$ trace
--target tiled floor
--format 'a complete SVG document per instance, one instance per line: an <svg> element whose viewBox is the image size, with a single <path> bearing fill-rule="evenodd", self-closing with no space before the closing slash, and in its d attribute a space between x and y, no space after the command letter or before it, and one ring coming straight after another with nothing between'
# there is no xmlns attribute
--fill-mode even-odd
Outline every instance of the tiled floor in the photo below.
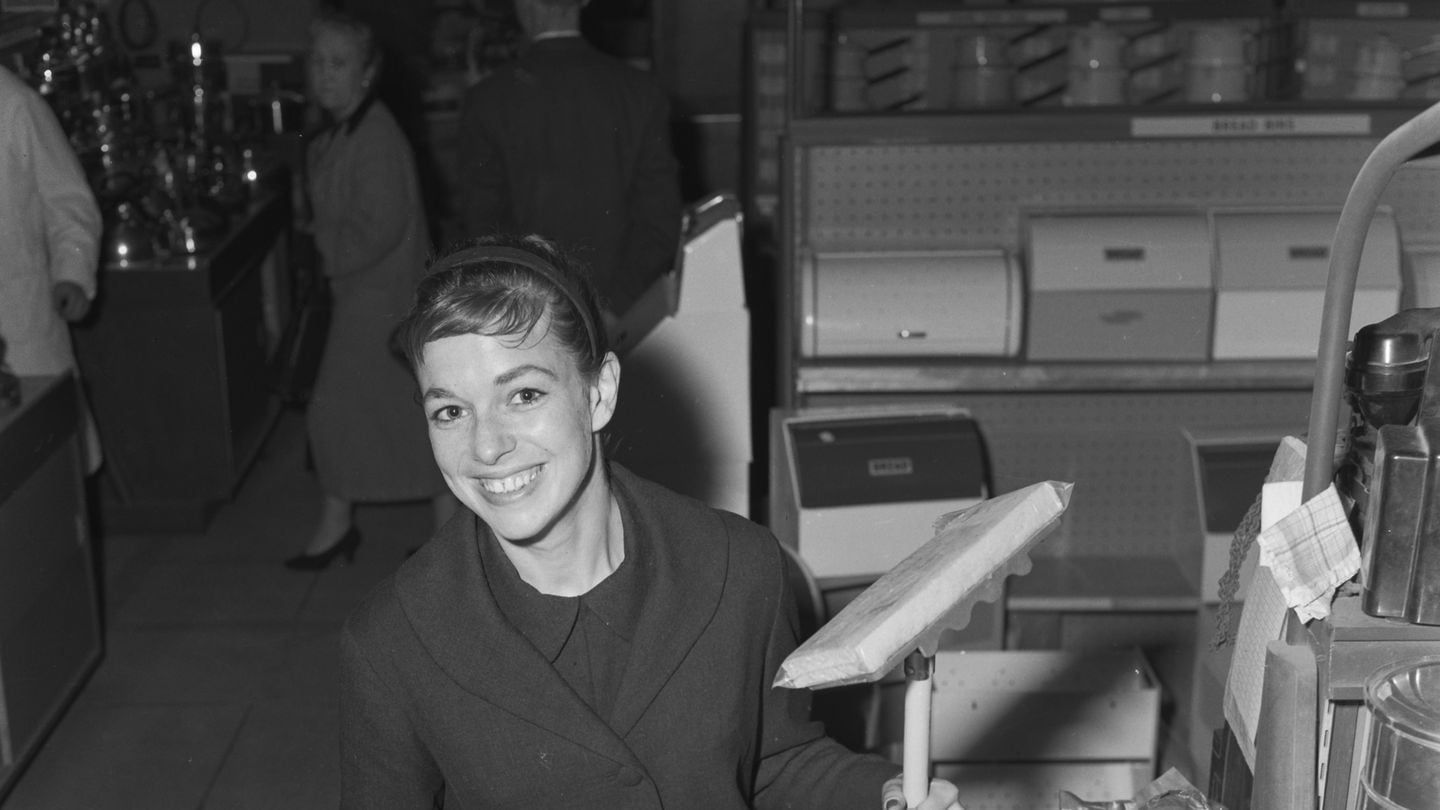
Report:
<svg viewBox="0 0 1440 810"><path fill-rule="evenodd" d="M337 805L337 639L339 624L355 601L395 567L431 528L428 503L360 507L357 517L364 539L354 564L315 574L284 570L280 561L302 545L318 505L318 489L305 464L303 420L294 412L284 414L234 500L221 509L203 535L107 536L98 543L105 584L106 652L102 662L0 807L4 810L189 810L317 808Z"/></svg>

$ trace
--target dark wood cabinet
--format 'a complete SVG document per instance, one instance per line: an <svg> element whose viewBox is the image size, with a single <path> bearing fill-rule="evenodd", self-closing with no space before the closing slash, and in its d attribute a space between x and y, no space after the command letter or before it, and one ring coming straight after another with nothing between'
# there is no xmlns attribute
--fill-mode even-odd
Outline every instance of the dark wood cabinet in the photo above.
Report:
<svg viewBox="0 0 1440 810"><path fill-rule="evenodd" d="M73 376L21 378L22 404L14 410L0 409L0 799L8 792L14 780L98 664L103 648L91 533L86 518L77 390Z"/></svg>
<svg viewBox="0 0 1440 810"><path fill-rule="evenodd" d="M282 406L268 384L267 367L289 308L291 283L286 255L290 220L289 196L276 193L252 208L210 252L192 258L103 270L96 315L75 332L77 354L105 453L100 509L108 530L153 529L193 530L202 527L216 506L230 498Z"/></svg>

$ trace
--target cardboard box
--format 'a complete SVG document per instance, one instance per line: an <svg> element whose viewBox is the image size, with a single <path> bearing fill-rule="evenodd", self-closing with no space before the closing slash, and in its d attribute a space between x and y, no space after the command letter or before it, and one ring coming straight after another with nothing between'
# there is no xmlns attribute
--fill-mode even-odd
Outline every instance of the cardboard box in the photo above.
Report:
<svg viewBox="0 0 1440 810"><path fill-rule="evenodd" d="M1290 11L1292 50L1290 63L1295 68L1283 97L1313 100L1366 98L1362 91L1366 62L1361 52L1368 45L1387 39L1405 55L1398 97L1406 99L1440 98L1440 83L1428 80L1426 75L1435 72L1440 61L1426 49L1440 33L1440 7L1433 3L1405 2L1355 2L1351 0L1304 0L1294 4Z"/></svg>
<svg viewBox="0 0 1440 810"><path fill-rule="evenodd" d="M606 434L611 457L642 475L719 508L750 516L749 468L753 458L750 317L744 298L738 203L725 195L692 205L688 210L677 270L656 281L622 319L613 336L622 365L622 395Z"/></svg>
<svg viewBox="0 0 1440 810"><path fill-rule="evenodd" d="M946 514L975 505L986 496L987 469L981 434L966 410L951 406L895 406L868 408L813 409L796 412L773 410L770 417L771 477L770 527L781 541L793 547L817 579L878 578L935 536L935 520Z"/></svg>
<svg viewBox="0 0 1440 810"><path fill-rule="evenodd" d="M1158 743L1161 688L1153 671L1139 650L1108 652L1061 650L992 651L941 651L936 654L931 715L931 758L937 764L1052 762L1132 762L1153 767ZM899 676L881 683L878 738L896 761L903 734L905 682Z"/></svg>
<svg viewBox="0 0 1440 810"><path fill-rule="evenodd" d="M1030 292L1026 356L1033 360L1205 360L1209 353L1213 294L1207 224L1200 212L1141 216L1050 215L1030 217L1028 224L1028 252Z"/></svg>

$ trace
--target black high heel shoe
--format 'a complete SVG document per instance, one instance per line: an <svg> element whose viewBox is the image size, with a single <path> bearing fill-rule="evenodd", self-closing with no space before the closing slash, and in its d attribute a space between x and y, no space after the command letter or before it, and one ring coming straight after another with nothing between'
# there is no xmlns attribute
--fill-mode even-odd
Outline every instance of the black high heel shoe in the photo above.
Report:
<svg viewBox="0 0 1440 810"><path fill-rule="evenodd" d="M340 539L324 551L314 554L303 553L286 559L283 563L287 569L299 571L323 571L339 556L344 556L347 564L353 562L361 539L360 531L352 525Z"/></svg>

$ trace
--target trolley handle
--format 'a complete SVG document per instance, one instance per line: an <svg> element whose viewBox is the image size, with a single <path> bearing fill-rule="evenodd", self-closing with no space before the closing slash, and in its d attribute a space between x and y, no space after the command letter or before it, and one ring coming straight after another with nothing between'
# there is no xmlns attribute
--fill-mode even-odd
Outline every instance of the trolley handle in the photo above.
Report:
<svg viewBox="0 0 1440 810"><path fill-rule="evenodd" d="M1369 227L1384 191L1394 173L1408 161L1427 155L1440 139L1440 104L1435 104L1416 115L1382 139L1367 157L1349 191L1332 239L1328 280L1325 293L1307 440L1311 450L1306 453L1303 499L1308 500L1329 487L1333 476L1333 446L1337 427L1350 318L1360 261Z"/></svg>

